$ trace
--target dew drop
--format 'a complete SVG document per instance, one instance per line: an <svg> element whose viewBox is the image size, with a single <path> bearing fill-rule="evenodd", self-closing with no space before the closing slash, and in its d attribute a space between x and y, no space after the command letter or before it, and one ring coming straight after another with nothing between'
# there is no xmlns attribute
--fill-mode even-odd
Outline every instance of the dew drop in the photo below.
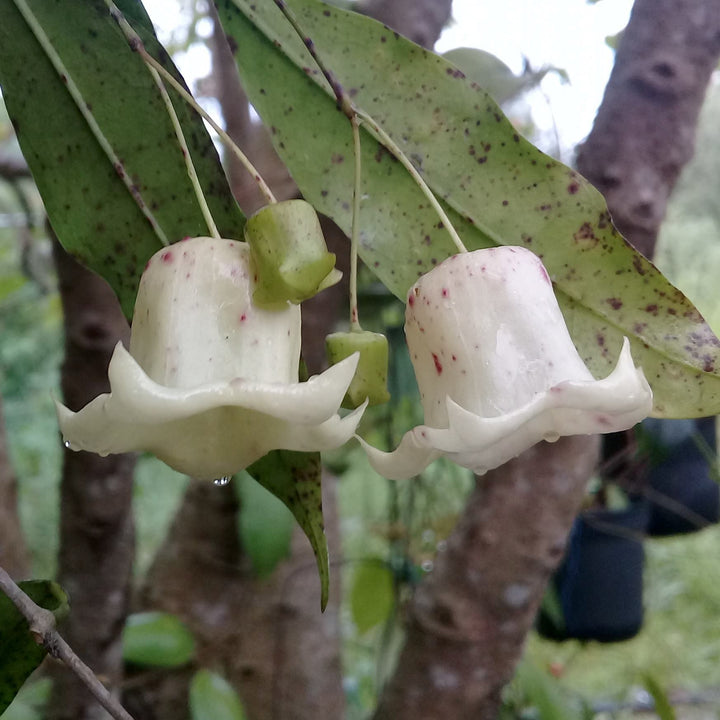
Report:
<svg viewBox="0 0 720 720"><path fill-rule="evenodd" d="M230 483L231 477L229 476L224 476L220 477L213 480L213 484L220 487L228 485Z"/></svg>
<svg viewBox="0 0 720 720"><path fill-rule="evenodd" d="M64 448L69 449L75 451L79 451L80 447L77 445L72 443L68 440L64 440L63 444Z"/></svg>
<svg viewBox="0 0 720 720"><path fill-rule="evenodd" d="M421 565L422 570L427 573L432 571L434 566L434 564L432 560L424 560Z"/></svg>
<svg viewBox="0 0 720 720"><path fill-rule="evenodd" d="M548 432L543 435L543 439L547 442L549 443L553 443L559 440L560 435L556 432Z"/></svg>

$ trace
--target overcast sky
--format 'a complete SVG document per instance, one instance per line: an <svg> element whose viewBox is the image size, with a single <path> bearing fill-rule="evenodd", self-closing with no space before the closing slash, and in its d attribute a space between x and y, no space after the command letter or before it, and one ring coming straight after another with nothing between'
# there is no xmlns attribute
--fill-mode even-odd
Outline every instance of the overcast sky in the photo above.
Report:
<svg viewBox="0 0 720 720"><path fill-rule="evenodd" d="M556 75L547 76L543 83L543 89L550 101L551 114L547 104L536 98L533 103L534 120L546 128L555 120L564 146L571 146L583 139L589 132L614 61L613 52L605 42L605 37L614 35L624 28L630 15L632 0L600 0L596 3L585 0L504 0L500 3L489 0L453 0L454 24L444 32L436 48L440 52L459 46L478 47L497 55L517 73L522 70L524 55L534 69L550 64L566 70L570 78L570 84L564 86Z"/></svg>

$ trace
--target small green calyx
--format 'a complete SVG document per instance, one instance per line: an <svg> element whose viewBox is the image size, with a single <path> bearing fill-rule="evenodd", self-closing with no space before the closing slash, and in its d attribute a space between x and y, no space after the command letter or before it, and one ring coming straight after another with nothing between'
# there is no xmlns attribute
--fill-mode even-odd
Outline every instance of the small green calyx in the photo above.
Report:
<svg viewBox="0 0 720 720"><path fill-rule="evenodd" d="M281 306L288 301L297 304L312 297L320 291L337 283L343 274L335 268L335 255L327 250L318 217L313 207L304 200L291 200L265 206L248 219L245 228L245 238L249 245L257 274L257 283L252 300L260 307L271 308Z"/></svg>
<svg viewBox="0 0 720 720"><path fill-rule="evenodd" d="M329 362L333 365L356 352L361 353L357 369L343 400L342 407L353 409L359 407L367 398L370 405L378 405L386 402L391 398L387 388L388 360L388 342L384 335L368 331L335 332L326 338L326 349Z"/></svg>

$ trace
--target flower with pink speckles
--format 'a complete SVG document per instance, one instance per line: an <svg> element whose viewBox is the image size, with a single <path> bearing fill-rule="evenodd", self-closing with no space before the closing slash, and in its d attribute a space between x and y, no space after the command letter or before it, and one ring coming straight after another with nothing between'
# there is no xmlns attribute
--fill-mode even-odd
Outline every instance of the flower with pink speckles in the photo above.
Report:
<svg viewBox="0 0 720 720"><path fill-rule="evenodd" d="M595 380L573 345L544 266L534 254L522 247L500 247L454 255L420 278L409 291L406 312L406 338L421 395L426 423L407 432L396 450L385 453L360 440L374 468L385 477L404 480L421 472L429 463L443 455L480 475L502 464L541 440L553 441L564 435L614 432L631 427L651 412L653 395L641 369L635 367L625 338L615 369L603 380Z"/></svg>
<svg viewBox="0 0 720 720"><path fill-rule="evenodd" d="M256 280L247 243L196 237L173 245L153 255L142 277L134 314L129 352L118 343L109 366L111 393L100 395L77 413L58 403L58 418L66 444L73 449L106 454L133 451L150 451L176 470L200 479L214 479L235 474L274 449L306 451L335 449L353 436L365 406L341 419L337 412L357 367L357 353L304 383L298 382L301 319L299 306L287 303L280 309L260 309L251 301Z"/></svg>

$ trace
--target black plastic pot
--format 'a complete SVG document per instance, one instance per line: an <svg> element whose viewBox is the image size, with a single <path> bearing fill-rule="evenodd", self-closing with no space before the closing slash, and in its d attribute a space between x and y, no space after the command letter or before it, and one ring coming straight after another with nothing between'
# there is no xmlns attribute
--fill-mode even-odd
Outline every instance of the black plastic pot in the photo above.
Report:
<svg viewBox="0 0 720 720"><path fill-rule="evenodd" d="M545 605L540 611L536 625L538 632L547 638L559 641L573 639L612 642L629 639L639 633L643 620L642 588L644 559L643 539L649 516L648 504L640 501L621 511L601 510L585 512L578 517L572 530L565 559L551 582L549 597L554 598L554 613Z"/></svg>
<svg viewBox="0 0 720 720"><path fill-rule="evenodd" d="M692 420L647 420L642 423L641 433L650 450L650 465L648 481L645 493L650 503L650 516L648 526L648 536L662 536L692 533L720 521L720 487L714 478L713 460L716 450L715 417Z"/></svg>

